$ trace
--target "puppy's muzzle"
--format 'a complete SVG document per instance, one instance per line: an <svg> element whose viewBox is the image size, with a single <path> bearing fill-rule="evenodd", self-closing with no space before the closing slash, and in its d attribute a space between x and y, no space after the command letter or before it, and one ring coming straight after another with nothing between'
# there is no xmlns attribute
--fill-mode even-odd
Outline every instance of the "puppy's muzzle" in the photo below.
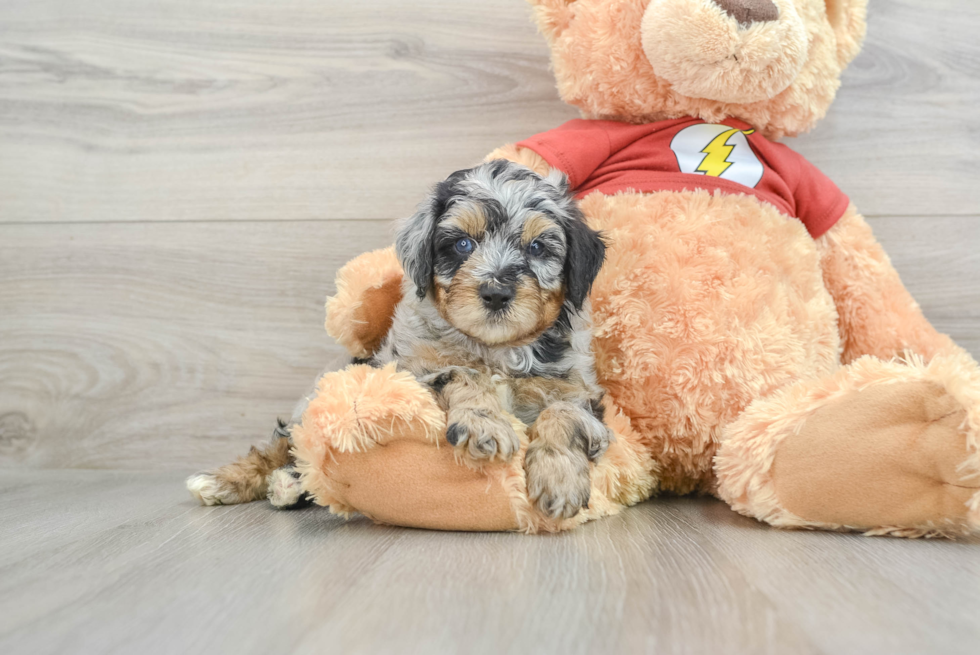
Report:
<svg viewBox="0 0 980 655"><path fill-rule="evenodd" d="M516 288L512 285L504 285L493 283L483 283L479 289L479 294L486 308L493 311L500 311L506 309L513 300L516 294Z"/></svg>

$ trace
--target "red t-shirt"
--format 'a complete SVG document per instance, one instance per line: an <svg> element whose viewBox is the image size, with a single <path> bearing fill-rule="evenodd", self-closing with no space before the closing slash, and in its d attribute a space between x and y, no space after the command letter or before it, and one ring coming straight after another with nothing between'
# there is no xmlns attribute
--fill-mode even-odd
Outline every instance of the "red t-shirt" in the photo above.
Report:
<svg viewBox="0 0 980 655"><path fill-rule="evenodd" d="M800 219L815 239L832 227L848 208L849 200L833 182L800 155L784 145L770 141L741 121L729 119L716 126L692 117L640 125L608 121L577 119L516 144L535 151L553 167L565 172L579 199L596 190L607 195L627 190L641 193L703 189L735 194L750 194L772 205L785 215Z"/></svg>

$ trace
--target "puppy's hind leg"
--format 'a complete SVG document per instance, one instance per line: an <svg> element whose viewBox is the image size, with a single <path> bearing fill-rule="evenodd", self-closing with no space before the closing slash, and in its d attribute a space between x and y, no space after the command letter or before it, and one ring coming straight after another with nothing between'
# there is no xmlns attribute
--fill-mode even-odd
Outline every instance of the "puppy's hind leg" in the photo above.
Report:
<svg viewBox="0 0 980 655"><path fill-rule="evenodd" d="M303 491L300 482L300 475L293 465L289 464L273 471L268 478L268 489L267 496L273 506L278 509L298 509L308 507L313 504L313 497Z"/></svg>
<svg viewBox="0 0 980 655"><path fill-rule="evenodd" d="M192 495L205 505L222 505L244 503L266 498L269 493L269 478L275 470L294 464L290 451L291 444L286 425L280 421L270 444L260 448L252 447L248 454L232 463L213 470L195 474L187 479L186 484Z"/></svg>

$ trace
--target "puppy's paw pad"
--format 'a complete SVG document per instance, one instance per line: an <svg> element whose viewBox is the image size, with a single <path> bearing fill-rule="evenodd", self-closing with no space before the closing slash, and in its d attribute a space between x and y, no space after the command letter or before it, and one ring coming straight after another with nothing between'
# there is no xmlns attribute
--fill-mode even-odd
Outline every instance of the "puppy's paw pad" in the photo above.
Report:
<svg viewBox="0 0 980 655"><path fill-rule="evenodd" d="M520 449L520 440L509 420L501 416L495 416L480 410L459 410L450 412L450 422L446 435L447 442L454 446L459 452L475 460L488 460L497 458L506 462Z"/></svg>
<svg viewBox="0 0 980 655"><path fill-rule="evenodd" d="M281 468L273 471L268 477L268 498L273 506L279 508L289 508L297 506L300 502L303 492L300 482L299 475L293 468Z"/></svg>
<svg viewBox="0 0 980 655"><path fill-rule="evenodd" d="M203 505L207 506L233 504L237 504L241 502L239 495L231 486L221 480L216 476L205 471L191 476L186 481L186 486L191 495Z"/></svg>
<svg viewBox="0 0 980 655"><path fill-rule="evenodd" d="M566 519L574 517L580 510L588 507L591 489L590 475L588 461L584 453L568 449L561 449L546 445L537 448L533 442L525 458L528 496L542 514L553 519Z"/></svg>

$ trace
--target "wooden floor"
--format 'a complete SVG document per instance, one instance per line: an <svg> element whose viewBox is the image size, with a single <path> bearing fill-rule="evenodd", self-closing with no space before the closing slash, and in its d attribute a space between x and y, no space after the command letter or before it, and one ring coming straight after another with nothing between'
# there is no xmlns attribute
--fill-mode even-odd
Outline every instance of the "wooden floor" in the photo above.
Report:
<svg viewBox="0 0 980 655"><path fill-rule="evenodd" d="M322 331L323 300L341 263L365 250L389 244L391 219L409 214L428 185L499 146L556 126L577 114L557 99L544 45L520 0L305 0L192 2L188 0L5 0L0 3L0 653L407 652L974 653L980 646L980 542L915 542L769 530L708 500L663 499L559 537L437 534L342 522L319 510L279 514L264 506L199 508L180 486L184 474L225 461L269 433L275 415L287 413L321 367L344 356ZM864 212L930 320L980 356L980 5L975 0L873 0L866 48L845 75L838 102L814 132L790 143L833 178Z"/></svg>
<svg viewBox="0 0 980 655"><path fill-rule="evenodd" d="M66 470L8 473L0 485L0 653L236 653L604 653L807 654L816 653L975 654L980 643L980 542L909 541L770 530L712 500L670 499L648 502L620 515L559 536L439 533L376 526L362 519L346 523L318 509L278 512L266 504L205 508L190 503L176 473Z"/></svg>

